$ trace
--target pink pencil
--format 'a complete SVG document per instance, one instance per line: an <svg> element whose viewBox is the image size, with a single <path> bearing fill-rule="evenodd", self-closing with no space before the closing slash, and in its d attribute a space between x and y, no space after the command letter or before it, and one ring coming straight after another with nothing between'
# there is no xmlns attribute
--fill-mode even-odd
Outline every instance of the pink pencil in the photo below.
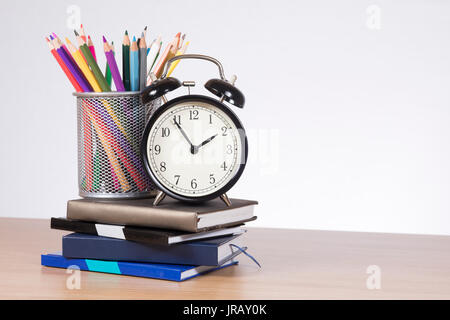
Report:
<svg viewBox="0 0 450 320"><path fill-rule="evenodd" d="M115 84L117 91L125 91L124 85L116 62L114 54L105 37L103 35L104 48L105 54L109 67L111 71L111 74Z"/></svg>
<svg viewBox="0 0 450 320"><path fill-rule="evenodd" d="M95 52L95 48L92 41L90 36L88 36L88 39L87 44L93 56L95 61L97 62L96 54Z"/></svg>

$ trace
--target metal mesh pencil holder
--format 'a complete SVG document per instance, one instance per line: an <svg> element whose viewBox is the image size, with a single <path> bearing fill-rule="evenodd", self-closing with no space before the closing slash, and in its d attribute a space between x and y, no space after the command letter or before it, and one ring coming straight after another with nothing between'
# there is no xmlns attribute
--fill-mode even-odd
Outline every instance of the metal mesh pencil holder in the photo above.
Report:
<svg viewBox="0 0 450 320"><path fill-rule="evenodd" d="M139 92L109 92L105 93L73 93L77 98L78 161L78 183L80 196L90 198L104 198L113 199L149 197L155 195L156 191L147 174L142 163L140 151L140 142L145 126L150 114L161 104L160 100L156 100L145 106L141 104Z"/></svg>

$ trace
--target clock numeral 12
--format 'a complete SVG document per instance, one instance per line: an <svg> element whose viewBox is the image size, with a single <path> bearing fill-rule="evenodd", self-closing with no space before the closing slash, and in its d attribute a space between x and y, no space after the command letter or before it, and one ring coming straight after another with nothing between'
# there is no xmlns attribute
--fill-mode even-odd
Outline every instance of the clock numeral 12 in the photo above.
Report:
<svg viewBox="0 0 450 320"><path fill-rule="evenodd" d="M198 110L190 110L190 120L198 120L199 112Z"/></svg>

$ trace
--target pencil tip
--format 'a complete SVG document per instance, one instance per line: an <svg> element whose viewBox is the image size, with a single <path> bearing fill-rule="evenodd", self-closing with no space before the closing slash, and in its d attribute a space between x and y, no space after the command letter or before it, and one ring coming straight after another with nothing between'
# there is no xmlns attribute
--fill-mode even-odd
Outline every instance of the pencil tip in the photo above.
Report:
<svg viewBox="0 0 450 320"><path fill-rule="evenodd" d="M147 31L147 26L145 26L144 30Z"/></svg>
<svg viewBox="0 0 450 320"><path fill-rule="evenodd" d="M126 35L128 35L128 31L126 29L125 34Z"/></svg>
<svg viewBox="0 0 450 320"><path fill-rule="evenodd" d="M144 38L144 32L141 33L141 38Z"/></svg>
<svg viewBox="0 0 450 320"><path fill-rule="evenodd" d="M47 42L51 42L50 41L46 36L45 39Z"/></svg>
<svg viewBox="0 0 450 320"><path fill-rule="evenodd" d="M136 40L136 38L137 37L133 36L133 42L137 41Z"/></svg>
<svg viewBox="0 0 450 320"><path fill-rule="evenodd" d="M52 35L49 35L50 39L53 40L54 39Z"/></svg>
<svg viewBox="0 0 450 320"><path fill-rule="evenodd" d="M103 37L103 42L106 43L107 41L104 35Z"/></svg>
<svg viewBox="0 0 450 320"><path fill-rule="evenodd" d="M80 28L82 29L83 28L83 24L80 24Z"/></svg>
<svg viewBox="0 0 450 320"><path fill-rule="evenodd" d="M75 35L78 36L80 35L78 33L75 29L74 31Z"/></svg>

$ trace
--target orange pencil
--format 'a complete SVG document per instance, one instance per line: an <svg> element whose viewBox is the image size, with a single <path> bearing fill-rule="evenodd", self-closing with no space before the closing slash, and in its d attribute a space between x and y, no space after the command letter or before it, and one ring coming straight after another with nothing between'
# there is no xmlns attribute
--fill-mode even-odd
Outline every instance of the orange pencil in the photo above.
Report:
<svg viewBox="0 0 450 320"><path fill-rule="evenodd" d="M181 33L178 33L175 37L173 41L167 46L163 54L160 58L157 65L155 66L154 73L158 79L159 78L160 78L163 72L164 68L165 65L168 60L174 57L178 49L178 45L180 40Z"/></svg>

